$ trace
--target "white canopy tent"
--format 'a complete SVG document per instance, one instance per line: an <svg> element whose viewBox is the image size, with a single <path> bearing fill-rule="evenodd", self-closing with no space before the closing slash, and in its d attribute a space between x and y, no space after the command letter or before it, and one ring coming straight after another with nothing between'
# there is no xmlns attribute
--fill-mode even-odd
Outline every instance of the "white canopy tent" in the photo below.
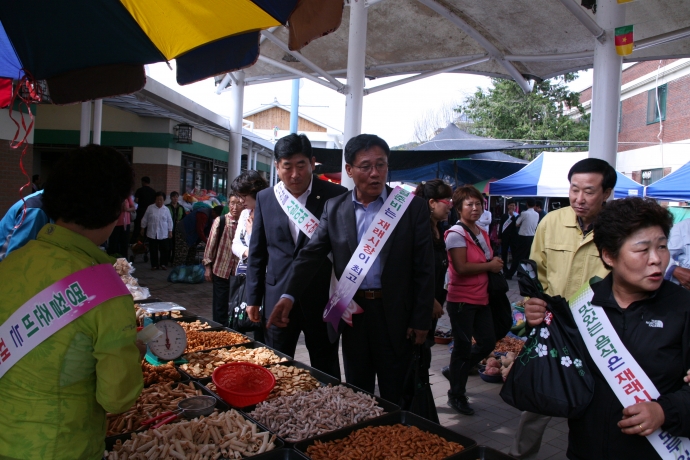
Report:
<svg viewBox="0 0 690 460"><path fill-rule="evenodd" d="M584 8L575 0L386 0L349 0L349 8L345 8L342 25L333 33L313 42L297 53L287 48L287 31L283 28L263 31L260 60L253 66L225 76L217 89L222 92L230 83L233 94L232 132L241 132L243 88L247 85L298 78L307 78L346 95L344 142L361 132L362 99L365 95L443 72L462 72L514 79L526 92L531 90L530 80L549 78L567 72L594 67L592 126L590 137L590 155L614 163L617 147L617 120L620 92L622 58L616 54L613 37L615 27L634 23L635 51L625 61L649 60L690 56L690 9L686 0L646 0L621 5L614 0L597 0L597 14ZM240 145L232 142L229 154L229 175L237 174L240 162ZM377 86L365 86L365 78L415 74L395 82ZM338 79L347 77L346 85Z"/></svg>

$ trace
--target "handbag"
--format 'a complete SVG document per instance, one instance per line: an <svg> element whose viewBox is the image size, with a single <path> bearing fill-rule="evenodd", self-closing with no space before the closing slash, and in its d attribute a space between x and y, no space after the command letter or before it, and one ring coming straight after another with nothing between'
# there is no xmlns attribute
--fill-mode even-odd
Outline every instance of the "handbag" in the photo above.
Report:
<svg viewBox="0 0 690 460"><path fill-rule="evenodd" d="M502 272L497 273L487 272L488 278L489 308L491 308L495 337L497 341L506 336L513 324L511 306L510 302L506 294L509 289L507 281ZM482 248L476 235L463 223L459 222L467 234L471 236L477 247ZM487 263L491 260L487 258Z"/></svg>
<svg viewBox="0 0 690 460"><path fill-rule="evenodd" d="M246 310L247 306L245 299L246 275L242 274L229 277L230 285L230 295L228 307L229 309L229 327L239 332L249 332L261 329L261 322L255 322L250 320ZM260 315L263 316L263 305L260 309Z"/></svg>
<svg viewBox="0 0 690 460"><path fill-rule="evenodd" d="M413 345L412 358L409 364L403 386L403 395L400 402L401 409L407 411L411 412L435 423L439 423L439 418L429 380L429 369L431 361L431 350L423 345Z"/></svg>
<svg viewBox="0 0 690 460"><path fill-rule="evenodd" d="M501 398L508 404L518 409L545 415L572 418L576 418L582 415L591 401L594 389L594 379L586 364L584 357L587 352L566 300L559 296L551 297L543 293L536 275L536 264L530 260L524 260L518 268L518 273L521 295L539 298L548 303L547 312L543 323L532 329L525 345L516 358L500 393Z"/></svg>

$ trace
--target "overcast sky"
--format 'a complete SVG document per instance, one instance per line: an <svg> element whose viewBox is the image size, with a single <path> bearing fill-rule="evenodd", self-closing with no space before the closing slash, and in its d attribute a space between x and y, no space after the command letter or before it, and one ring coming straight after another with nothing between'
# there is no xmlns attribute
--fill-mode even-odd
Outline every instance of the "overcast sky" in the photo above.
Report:
<svg viewBox="0 0 690 460"><path fill-rule="evenodd" d="M429 111L438 110L449 104L459 104L479 87L486 88L490 86L490 78L466 74L442 74L378 92L364 97L362 132L376 134L382 137L393 147L413 140L414 123ZM342 131L344 127L345 97L339 93L304 79L300 94L300 112ZM216 95L213 79L185 86L176 85L175 72L164 63L147 66L149 76L215 112L227 117L230 111L231 95L229 91ZM277 100L282 104L291 105L291 80L250 86L246 86L243 113ZM578 91L591 85L591 71L581 72L581 77L571 84L571 89ZM400 77L382 78L366 82L367 88L404 78Z"/></svg>

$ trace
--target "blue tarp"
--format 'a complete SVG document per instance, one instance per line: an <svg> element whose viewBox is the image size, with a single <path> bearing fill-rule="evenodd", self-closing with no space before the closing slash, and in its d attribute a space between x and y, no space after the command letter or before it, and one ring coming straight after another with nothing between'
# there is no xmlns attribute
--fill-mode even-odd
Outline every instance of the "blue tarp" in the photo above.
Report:
<svg viewBox="0 0 690 460"><path fill-rule="evenodd" d="M646 189L646 196L660 200L673 201L690 201L690 161L674 172L650 185Z"/></svg>
<svg viewBox="0 0 690 460"><path fill-rule="evenodd" d="M544 152L532 162L516 173L501 180L494 182L489 185L490 194L515 197L526 196L568 197L569 184L567 176L569 170L575 163L587 157L588 152ZM617 172L618 179L614 192L614 198L621 198L629 196L642 196L644 186Z"/></svg>
<svg viewBox="0 0 690 460"><path fill-rule="evenodd" d="M493 178L502 178L512 174L524 167L524 164L518 163L484 160L449 160L412 169L405 170L389 171L388 180L392 182L397 181L406 181L419 182L436 178L442 179L454 187L459 185L470 184Z"/></svg>

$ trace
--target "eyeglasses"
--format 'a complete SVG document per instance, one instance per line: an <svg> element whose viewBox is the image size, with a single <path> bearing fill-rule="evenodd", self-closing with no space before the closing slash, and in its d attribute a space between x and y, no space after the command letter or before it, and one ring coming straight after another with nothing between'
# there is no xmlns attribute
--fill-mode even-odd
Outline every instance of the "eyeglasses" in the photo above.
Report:
<svg viewBox="0 0 690 460"><path fill-rule="evenodd" d="M371 172L373 168L375 168L377 172L382 172L388 169L388 163L381 162L374 165L369 164L357 166L353 165L352 167L359 169L362 173L367 174Z"/></svg>
<svg viewBox="0 0 690 460"><path fill-rule="evenodd" d="M230 202L228 205L228 207L237 207L242 206L242 203L239 201L235 201L237 202Z"/></svg>
<svg viewBox="0 0 690 460"><path fill-rule="evenodd" d="M451 199L439 199L435 201L446 204L447 206L451 206L451 208L453 204L453 200Z"/></svg>

